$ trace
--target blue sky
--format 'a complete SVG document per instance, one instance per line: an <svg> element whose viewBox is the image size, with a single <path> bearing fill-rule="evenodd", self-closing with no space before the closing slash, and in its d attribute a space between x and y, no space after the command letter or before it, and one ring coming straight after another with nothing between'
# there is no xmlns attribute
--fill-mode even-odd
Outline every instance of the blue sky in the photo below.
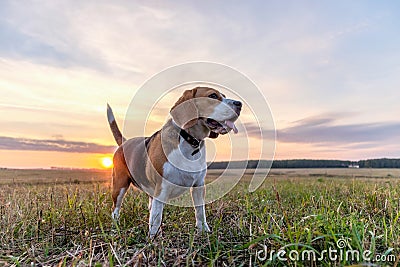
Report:
<svg viewBox="0 0 400 267"><path fill-rule="evenodd" d="M398 104L400 97L400 3L395 1L127 1L1 1L0 8L0 118L2 124L0 131L0 165L19 166L77 165L83 156L89 157L96 152L67 155L65 149L58 151L57 147L43 148L43 140L62 140L63 144L70 141L72 153L77 144L88 143L90 147L104 146L108 148L114 144L104 119L104 108L106 101L112 105L121 124L131 98L143 82L159 71L173 65L195 60L219 62L236 68L252 79L267 98L273 112L277 129L277 158L322 158L359 159L379 157L400 157L400 108ZM37 153L47 153L43 160L26 163L16 162L24 153L20 143L26 138L37 144ZM32 158L36 150L33 145L28 147ZM61 160L48 163L48 157ZM99 147L98 154L104 153L104 149ZM72 158L67 162L60 158Z"/></svg>

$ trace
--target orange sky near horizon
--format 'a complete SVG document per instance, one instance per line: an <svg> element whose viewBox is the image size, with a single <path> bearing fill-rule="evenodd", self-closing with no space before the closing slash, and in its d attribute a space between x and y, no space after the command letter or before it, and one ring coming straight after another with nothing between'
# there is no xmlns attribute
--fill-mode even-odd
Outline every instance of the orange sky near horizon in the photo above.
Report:
<svg viewBox="0 0 400 267"><path fill-rule="evenodd" d="M112 158L112 154L77 153L65 152L43 151L20 151L0 150L0 168L32 169L39 168L44 168L46 169L54 167L59 168L64 168L107 169L102 163L103 158L107 157Z"/></svg>

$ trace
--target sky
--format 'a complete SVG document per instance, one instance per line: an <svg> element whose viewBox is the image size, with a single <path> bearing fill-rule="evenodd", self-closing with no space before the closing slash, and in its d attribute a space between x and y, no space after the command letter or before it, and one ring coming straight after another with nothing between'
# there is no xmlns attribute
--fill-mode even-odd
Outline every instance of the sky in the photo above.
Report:
<svg viewBox="0 0 400 267"><path fill-rule="evenodd" d="M51 1L14 1L3 0L0 7L0 167L21 168L45 168L52 167L101 168L101 158L110 156L116 147L106 120L105 109L106 103L110 103L121 126L132 98L144 82L165 68L190 61L209 61L228 65L247 75L258 87L267 100L273 114L277 134L275 159L290 159L297 158L354 160L385 157L400 157L400 3L396 1L198 1ZM209 144L211 151L217 151L211 158L219 160L230 160L230 152L226 150L227 136ZM243 125L253 129L248 107L243 110ZM159 129L166 118L152 120L152 130ZM171 98L158 108L165 112L175 101ZM249 150L249 158L258 158L253 145Z"/></svg>

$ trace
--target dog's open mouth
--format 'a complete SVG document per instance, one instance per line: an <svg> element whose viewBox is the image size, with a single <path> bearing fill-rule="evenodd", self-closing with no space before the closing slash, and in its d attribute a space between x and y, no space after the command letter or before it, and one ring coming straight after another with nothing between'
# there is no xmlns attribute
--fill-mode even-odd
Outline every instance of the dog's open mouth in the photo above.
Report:
<svg viewBox="0 0 400 267"><path fill-rule="evenodd" d="M225 134L229 132L231 130L233 130L235 134L238 133L238 130L234 123L234 120L225 120L224 122L220 122L210 118L207 118L206 121L207 124L210 129L214 132L220 134Z"/></svg>

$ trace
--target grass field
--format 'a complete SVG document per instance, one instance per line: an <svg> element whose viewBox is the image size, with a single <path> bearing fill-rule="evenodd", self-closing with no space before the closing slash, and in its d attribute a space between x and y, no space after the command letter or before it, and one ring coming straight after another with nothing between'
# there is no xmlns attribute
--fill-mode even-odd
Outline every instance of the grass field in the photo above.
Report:
<svg viewBox="0 0 400 267"><path fill-rule="evenodd" d="M248 193L247 187L250 169L243 179L227 196L206 206L209 224L213 233L200 235L195 232L193 209L170 206L165 207L162 236L150 243L147 238L148 199L145 194L131 189L125 199L119 225L114 224L111 219L110 171L22 170L0 170L0 266L166 266L345 266L360 263L384 266L397 266L399 261L400 243L400 170L390 169L273 169L263 185L255 193ZM209 179L218 175L218 170L210 170Z"/></svg>

